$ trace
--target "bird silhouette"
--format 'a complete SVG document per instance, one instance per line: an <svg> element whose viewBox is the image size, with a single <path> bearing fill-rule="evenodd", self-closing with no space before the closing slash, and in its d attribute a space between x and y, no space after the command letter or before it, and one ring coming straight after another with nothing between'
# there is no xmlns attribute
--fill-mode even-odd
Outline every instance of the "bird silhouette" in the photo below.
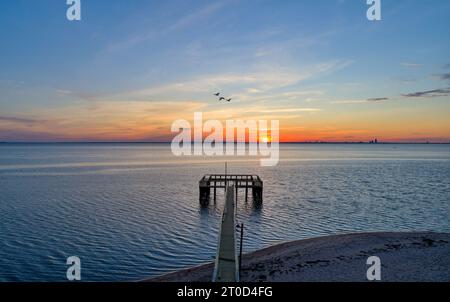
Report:
<svg viewBox="0 0 450 302"><path fill-rule="evenodd" d="M219 101L225 100L225 98L224 97L220 97Z"/></svg>
<svg viewBox="0 0 450 302"><path fill-rule="evenodd" d="M220 95L220 92L217 93L213 95L218 96Z"/></svg>
<svg viewBox="0 0 450 302"><path fill-rule="evenodd" d="M225 101L230 102L231 102L232 99L230 98Z"/></svg>

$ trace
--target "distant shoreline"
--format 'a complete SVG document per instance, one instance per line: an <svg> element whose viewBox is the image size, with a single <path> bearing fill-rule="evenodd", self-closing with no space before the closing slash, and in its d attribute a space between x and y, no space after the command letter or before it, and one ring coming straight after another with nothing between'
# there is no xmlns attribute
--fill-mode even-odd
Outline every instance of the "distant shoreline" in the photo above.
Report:
<svg viewBox="0 0 450 302"><path fill-rule="evenodd" d="M381 259L382 269L382 281L391 282L429 281L442 282L450 282L450 234L443 233L417 232L415 233L363 233L329 236L296 241L279 244L244 255L241 280L247 282L258 282L262 281L273 282L362 282L367 281L366 274L368 267L366 263L368 257L377 256ZM211 281L213 266L212 262L178 271L142 281L147 282L207 282Z"/></svg>
<svg viewBox="0 0 450 302"><path fill-rule="evenodd" d="M376 143L364 142L280 142L279 145L450 145L450 142L380 142ZM14 144L18 145L33 144L37 145L42 144L52 145L63 144L106 144L104 145L113 144L171 144L171 142L123 142L119 141L115 142L78 142L80 141L72 142L38 142L4 141L0 141L0 144ZM250 143L246 143L247 146Z"/></svg>

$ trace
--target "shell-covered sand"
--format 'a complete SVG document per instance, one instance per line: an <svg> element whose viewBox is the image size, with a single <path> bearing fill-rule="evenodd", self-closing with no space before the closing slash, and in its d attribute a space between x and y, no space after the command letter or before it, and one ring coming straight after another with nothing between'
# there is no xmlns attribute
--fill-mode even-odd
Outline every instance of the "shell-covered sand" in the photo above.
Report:
<svg viewBox="0 0 450 302"><path fill-rule="evenodd" d="M366 263L369 256L378 256L381 260L381 279L386 282L397 281L450 281L450 234L438 233L359 233L315 238L284 243L273 246L244 255L241 276L241 281L248 282L266 281L271 282L306 282L315 281L326 282L331 281L356 282L367 281L366 272L369 267ZM171 273L145 281L162 282L192 282L211 281L213 270L213 264L209 263Z"/></svg>

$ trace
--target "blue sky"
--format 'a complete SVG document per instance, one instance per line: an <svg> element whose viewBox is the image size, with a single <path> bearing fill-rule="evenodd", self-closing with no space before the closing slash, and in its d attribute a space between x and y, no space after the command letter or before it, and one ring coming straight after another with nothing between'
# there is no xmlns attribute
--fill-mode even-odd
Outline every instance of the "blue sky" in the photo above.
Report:
<svg viewBox="0 0 450 302"><path fill-rule="evenodd" d="M377 128L387 140L425 140L450 141L449 113L450 61L450 1L382 0L382 22L369 22L366 18L367 5L364 0L274 1L256 0L202 1L82 0L82 21L70 23L66 18L66 0L6 0L0 2L0 140L91 140L104 134L113 139L155 140L167 137L171 119L190 115L196 110L207 112L213 118L240 117L244 118L267 117L282 119L290 138L297 133L296 139L351 140L365 139L377 134ZM233 107L218 103L210 94L218 90L233 98ZM423 123L411 128L423 114L428 117ZM148 128L136 120L136 115L148 122ZM128 107L129 115L122 114Z"/></svg>

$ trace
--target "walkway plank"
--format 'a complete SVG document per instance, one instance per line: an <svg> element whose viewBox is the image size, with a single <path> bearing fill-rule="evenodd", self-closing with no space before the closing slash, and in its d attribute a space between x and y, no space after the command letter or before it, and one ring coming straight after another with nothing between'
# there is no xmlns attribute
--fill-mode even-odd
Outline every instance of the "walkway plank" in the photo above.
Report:
<svg viewBox="0 0 450 302"><path fill-rule="evenodd" d="M235 224L236 199L234 185L226 187L226 199L220 228L218 252L216 258L213 279L214 282L238 282L239 280L238 264L236 251Z"/></svg>

